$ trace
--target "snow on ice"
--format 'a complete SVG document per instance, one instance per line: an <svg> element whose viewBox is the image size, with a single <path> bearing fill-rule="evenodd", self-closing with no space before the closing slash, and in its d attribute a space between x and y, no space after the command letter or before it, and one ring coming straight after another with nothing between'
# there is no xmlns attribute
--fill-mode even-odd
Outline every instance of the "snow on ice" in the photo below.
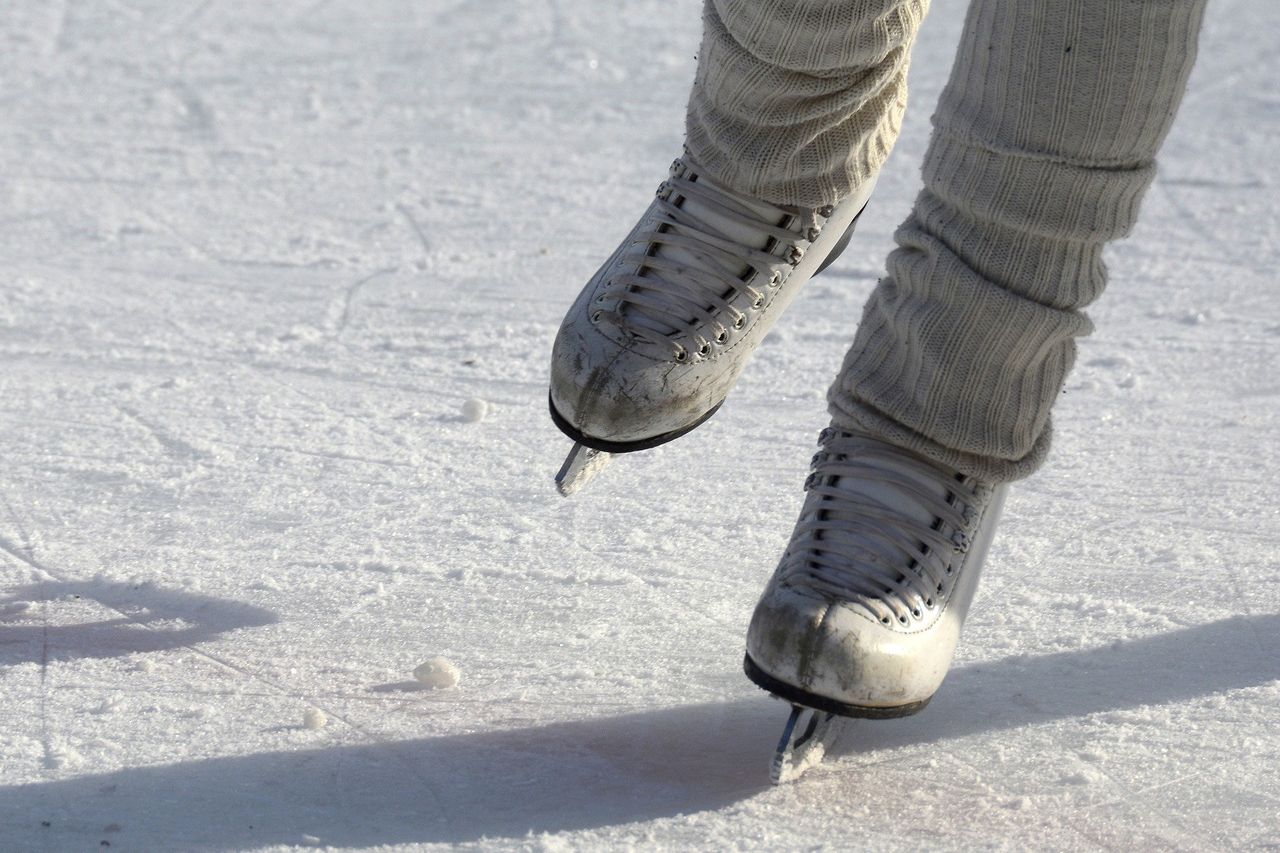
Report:
<svg viewBox="0 0 1280 853"><path fill-rule="evenodd" d="M414 669L413 676L418 683L430 689L449 689L458 685L461 673L457 665L445 657L436 656L426 661Z"/></svg>
<svg viewBox="0 0 1280 853"><path fill-rule="evenodd" d="M461 409L464 420L471 423L477 423L483 420L487 417L489 411L489 407L486 401L473 398L464 402Z"/></svg>

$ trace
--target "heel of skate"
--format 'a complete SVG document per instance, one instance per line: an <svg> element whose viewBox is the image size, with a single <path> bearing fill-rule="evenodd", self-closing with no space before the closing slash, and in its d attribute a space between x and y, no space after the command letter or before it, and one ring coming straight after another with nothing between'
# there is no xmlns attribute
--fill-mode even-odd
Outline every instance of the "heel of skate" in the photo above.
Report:
<svg viewBox="0 0 1280 853"><path fill-rule="evenodd" d="M847 227L845 231L833 247L827 256L818 267L814 274L815 277L823 272L837 260L848 246L854 233L858 221L865 209L865 203Z"/></svg>

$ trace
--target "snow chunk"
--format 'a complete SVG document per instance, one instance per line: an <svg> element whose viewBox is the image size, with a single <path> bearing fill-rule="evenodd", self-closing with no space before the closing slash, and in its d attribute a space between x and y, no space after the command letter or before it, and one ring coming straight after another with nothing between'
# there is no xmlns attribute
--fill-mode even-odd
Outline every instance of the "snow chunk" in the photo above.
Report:
<svg viewBox="0 0 1280 853"><path fill-rule="evenodd" d="M309 730L317 730L322 728L327 725L328 720L327 716L322 710L311 708L306 710L303 717L303 728Z"/></svg>
<svg viewBox="0 0 1280 853"><path fill-rule="evenodd" d="M455 664L446 658L438 656L430 659L413 670L413 677L420 683L430 689L446 689L456 687L460 678L460 670Z"/></svg>
<svg viewBox="0 0 1280 853"><path fill-rule="evenodd" d="M464 420L471 423L476 423L485 419L489 413L489 404L484 400L477 398L472 398L465 401L461 408L461 413Z"/></svg>

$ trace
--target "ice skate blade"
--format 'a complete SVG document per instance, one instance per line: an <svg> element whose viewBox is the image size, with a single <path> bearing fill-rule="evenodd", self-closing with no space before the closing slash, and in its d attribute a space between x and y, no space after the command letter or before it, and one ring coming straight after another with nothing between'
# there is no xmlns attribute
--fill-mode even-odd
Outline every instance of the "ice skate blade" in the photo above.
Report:
<svg viewBox="0 0 1280 853"><path fill-rule="evenodd" d="M816 710L792 703L790 714L772 760L769 776L773 785L782 785L796 780L807 771L820 763L825 755L832 723L837 716L829 712Z"/></svg>
<svg viewBox="0 0 1280 853"><path fill-rule="evenodd" d="M895 706L863 706L847 703L809 692L774 677L762 669L748 655L744 657L744 672L753 683L772 694L793 704L827 712L844 717L878 719L892 719L912 715L924 709L931 699Z"/></svg>
<svg viewBox="0 0 1280 853"><path fill-rule="evenodd" d="M612 458L610 453L587 447L580 443L575 443L555 478L557 489L562 496L569 497L578 491L598 475Z"/></svg>

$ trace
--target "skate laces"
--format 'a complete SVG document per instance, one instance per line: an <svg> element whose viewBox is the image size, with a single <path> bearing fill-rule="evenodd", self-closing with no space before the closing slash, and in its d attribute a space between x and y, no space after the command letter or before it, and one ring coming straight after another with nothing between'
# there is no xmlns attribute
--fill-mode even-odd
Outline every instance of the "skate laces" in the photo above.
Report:
<svg viewBox="0 0 1280 853"><path fill-rule="evenodd" d="M975 517L988 498L989 487L972 478L947 474L930 462L901 449L865 436L830 428L822 432L821 445L805 487L812 494L780 568L786 582L863 611L881 623L907 625L924 617L949 596L954 580L956 556L967 550Z"/></svg>
<svg viewBox="0 0 1280 853"><path fill-rule="evenodd" d="M613 276L599 301L616 300L616 309L598 311L595 319L609 322L628 335L669 348L677 361L707 354L713 345L722 345L748 322L748 311L759 310L770 300L766 292L780 285L784 277L779 265L798 263L804 251L801 243L817 239L820 216L829 216L832 209L808 210L779 206L746 197L700 178L685 159L677 159L657 194L658 216L653 228L638 235L631 244L645 253L627 258L641 264L635 272ZM805 229L800 233L780 224L797 222ZM764 287L751 286L752 281L764 281Z"/></svg>

